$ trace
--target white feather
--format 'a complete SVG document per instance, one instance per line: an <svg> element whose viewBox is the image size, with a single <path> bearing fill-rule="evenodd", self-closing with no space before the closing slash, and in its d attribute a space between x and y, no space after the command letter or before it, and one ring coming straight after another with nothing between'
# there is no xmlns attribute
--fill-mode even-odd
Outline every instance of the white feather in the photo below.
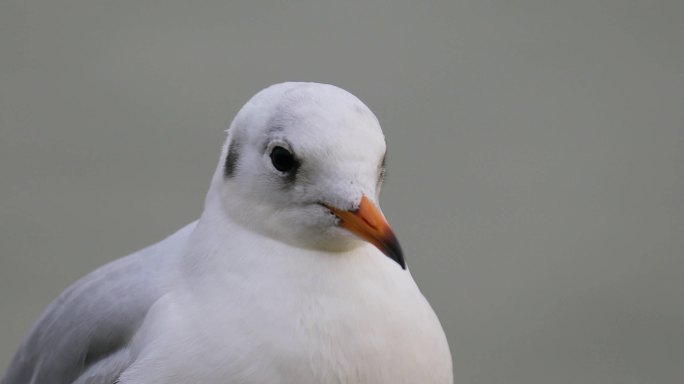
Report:
<svg viewBox="0 0 684 384"><path fill-rule="evenodd" d="M81 374L81 378L107 376L96 367L129 362L118 379L120 384L243 383L424 383L443 384L452 383L451 357L441 325L409 273L372 246L338 226L338 220L320 202L346 209L356 208L363 194L377 205L379 168L385 152L384 136L373 113L356 97L334 86L310 83L285 83L269 87L258 94L244 106L233 121L199 221L146 251L124 259L143 270L117 277L117 284L141 287L139 294L152 299L142 313L143 323L131 325L129 340L111 356L124 355L124 360L104 360ZM302 163L294 181L288 181L273 166L268 154L275 144L291 149ZM226 178L224 164L230 147L239 152L233 173ZM108 291L92 301L114 302L115 293ZM128 271L121 260L106 268L112 271ZM145 285L148 278L154 281L154 291ZM32 347L25 347L25 354L37 353Z"/></svg>

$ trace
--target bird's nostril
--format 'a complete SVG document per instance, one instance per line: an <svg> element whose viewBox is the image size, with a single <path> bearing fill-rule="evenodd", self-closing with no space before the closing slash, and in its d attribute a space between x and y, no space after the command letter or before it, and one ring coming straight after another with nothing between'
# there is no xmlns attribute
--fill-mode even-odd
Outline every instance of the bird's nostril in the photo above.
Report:
<svg viewBox="0 0 684 384"><path fill-rule="evenodd" d="M377 223L371 222L367 217L363 216L362 215L362 220L371 228L376 231L378 231L378 228Z"/></svg>

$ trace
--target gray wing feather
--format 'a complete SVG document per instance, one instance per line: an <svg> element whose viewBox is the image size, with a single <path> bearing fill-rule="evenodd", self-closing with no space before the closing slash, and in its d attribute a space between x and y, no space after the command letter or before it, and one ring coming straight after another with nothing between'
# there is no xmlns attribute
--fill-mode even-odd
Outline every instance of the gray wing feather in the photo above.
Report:
<svg viewBox="0 0 684 384"><path fill-rule="evenodd" d="M84 372L80 376L73 384L113 384L117 383L117 379L122 372L131 364L134 358L128 349L122 349L110 355L105 359L99 361L91 366Z"/></svg>
<svg viewBox="0 0 684 384"><path fill-rule="evenodd" d="M150 308L165 292L165 287L179 242L184 241L195 223L185 227L164 241L131 255L108 264L94 271L71 286L49 305L22 344L9 367L1 384L76 384L112 384L125 369L134 361L135 357L129 347L129 342L141 324Z"/></svg>

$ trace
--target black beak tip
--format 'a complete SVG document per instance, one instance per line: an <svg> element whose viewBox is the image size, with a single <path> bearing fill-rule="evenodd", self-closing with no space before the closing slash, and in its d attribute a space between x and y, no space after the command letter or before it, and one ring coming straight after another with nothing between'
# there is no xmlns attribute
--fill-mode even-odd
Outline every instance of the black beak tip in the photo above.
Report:
<svg viewBox="0 0 684 384"><path fill-rule="evenodd" d="M406 266L404 257L403 252L399 243L396 237L393 233L388 240L388 241L383 244L383 248L382 250L385 255L393 260L400 265L403 270L406 270Z"/></svg>

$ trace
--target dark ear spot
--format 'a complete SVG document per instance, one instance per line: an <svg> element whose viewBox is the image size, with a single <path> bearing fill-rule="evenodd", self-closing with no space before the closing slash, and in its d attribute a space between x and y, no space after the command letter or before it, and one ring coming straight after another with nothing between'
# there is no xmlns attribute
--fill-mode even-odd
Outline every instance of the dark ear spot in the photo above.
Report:
<svg viewBox="0 0 684 384"><path fill-rule="evenodd" d="M379 186L383 181L386 175L386 155L384 155L380 165L379 164L378 173L378 180L377 182Z"/></svg>
<svg viewBox="0 0 684 384"><path fill-rule="evenodd" d="M224 166L224 175L227 179L233 176L237 163L238 158L239 146L234 139L230 144L228 150L228 154L227 154Z"/></svg>

